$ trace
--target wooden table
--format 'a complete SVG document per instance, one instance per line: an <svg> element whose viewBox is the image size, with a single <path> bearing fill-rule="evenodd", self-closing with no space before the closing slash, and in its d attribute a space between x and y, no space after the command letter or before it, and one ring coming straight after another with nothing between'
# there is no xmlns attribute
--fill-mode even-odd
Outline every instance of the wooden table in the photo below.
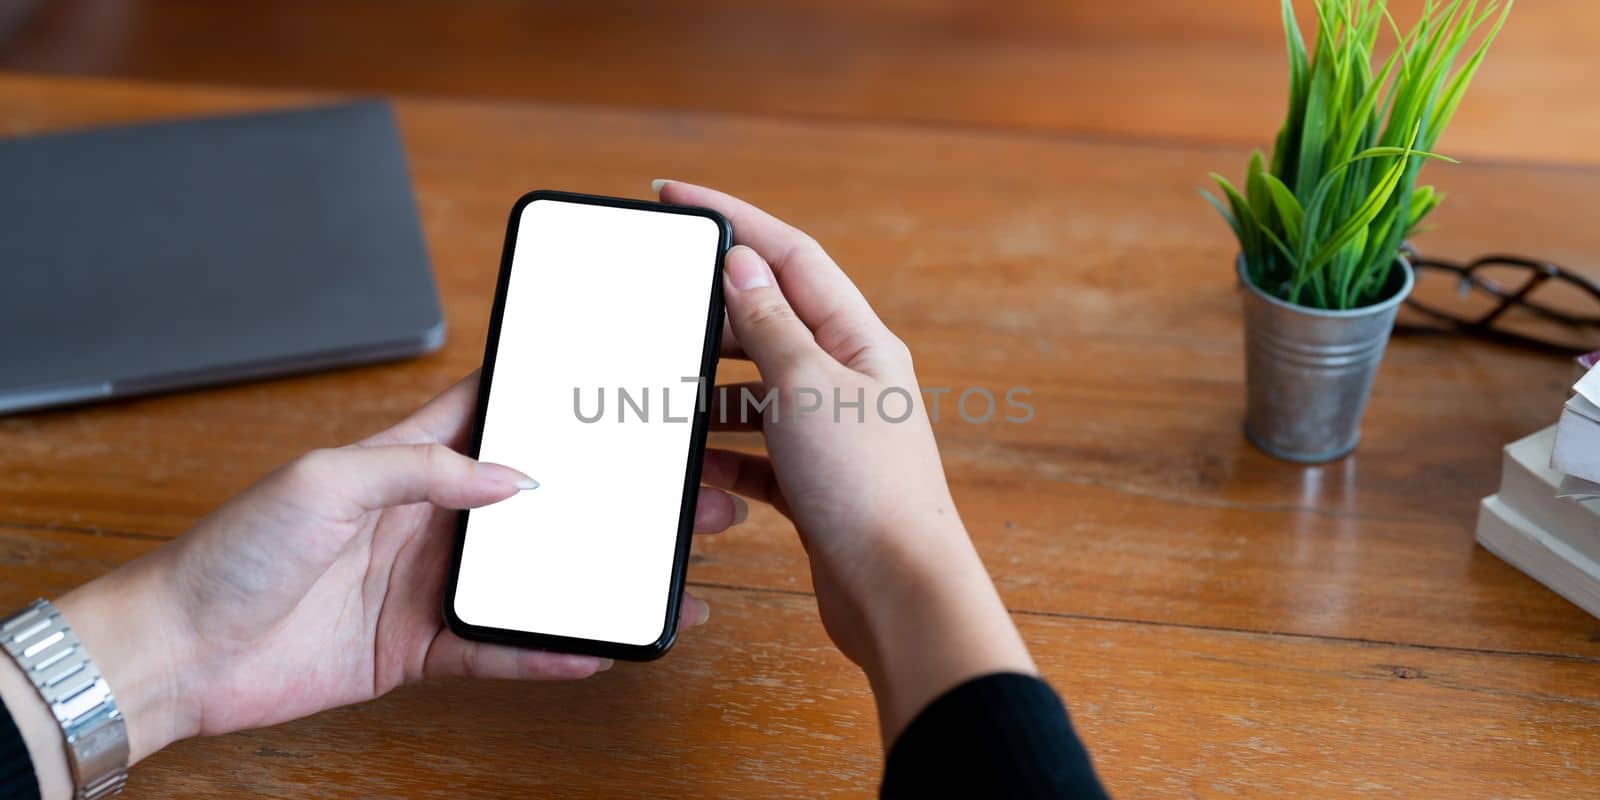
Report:
<svg viewBox="0 0 1600 800"><path fill-rule="evenodd" d="M536 185L642 197L652 177L690 178L744 195L810 230L828 246L913 350L925 386L1029 387L1036 415L1031 423L974 425L948 414L936 427L957 498L977 544L1045 673L1066 699L1107 783L1119 796L1596 796L1600 782L1600 624L1472 543L1476 501L1497 486L1501 445L1553 421L1570 371L1568 363L1465 342L1397 340L1383 365L1358 454L1329 466L1303 468L1269 460L1243 442L1240 326L1225 227L1194 194L1208 170L1240 171L1246 152L1233 145L1127 143L1070 136L407 98L396 103L450 331L442 353L407 363L0 419L0 606L57 593L157 546L266 470L308 448L344 443L392 422L477 364L508 204ZM441 682L267 730L177 744L136 768L130 797L870 796L881 764L867 685L821 633L801 552L784 520L760 508L740 531L698 543L689 578L713 616L655 665L626 665L573 685ZM1580 266L1600 258L1600 169L1486 163L1428 170L1450 197L1422 244L1441 255L1524 249ZM327 97L0 75L0 131L12 134L139 119L287 106Z"/></svg>
<svg viewBox="0 0 1600 800"><path fill-rule="evenodd" d="M668 3L624 0L234 0L224 6L192 0L48 0L9 45L0 41L0 69L234 85L538 100L588 105L728 111L769 115L1085 133L1100 137L1265 142L1280 124L1287 81L1281 23L1274 0L680 0ZM1600 89L1595 83L1600 6L1592 0L1521 0L1440 146L1455 157L1493 156L1558 163L1600 162ZM1397 20L1409 26L1427 0L1387 0ZM1295 0L1303 24L1315 19L1310 0Z"/></svg>

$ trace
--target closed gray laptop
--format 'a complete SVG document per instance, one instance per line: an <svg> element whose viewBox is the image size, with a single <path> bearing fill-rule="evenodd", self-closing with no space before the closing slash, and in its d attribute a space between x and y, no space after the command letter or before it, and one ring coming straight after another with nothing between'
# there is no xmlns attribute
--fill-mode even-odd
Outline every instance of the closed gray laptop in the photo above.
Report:
<svg viewBox="0 0 1600 800"><path fill-rule="evenodd" d="M183 121L0 140L0 413L406 357L431 351L443 343L444 324L417 217L402 148L387 104L367 102L325 108Z"/></svg>

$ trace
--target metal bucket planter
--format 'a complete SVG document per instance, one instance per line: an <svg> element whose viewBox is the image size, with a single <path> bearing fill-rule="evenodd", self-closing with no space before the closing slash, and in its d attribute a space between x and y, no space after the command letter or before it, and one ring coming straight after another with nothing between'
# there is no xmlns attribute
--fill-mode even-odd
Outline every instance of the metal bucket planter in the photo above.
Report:
<svg viewBox="0 0 1600 800"><path fill-rule="evenodd" d="M1236 262L1245 319L1247 404L1245 435L1257 447L1273 457L1301 463L1320 463L1340 458L1353 451L1359 439L1361 418L1399 306L1414 288L1413 267L1402 257L1398 257L1399 269L1391 270L1389 292L1381 303L1357 309L1333 311L1300 307L1267 294L1250 283L1242 256Z"/></svg>

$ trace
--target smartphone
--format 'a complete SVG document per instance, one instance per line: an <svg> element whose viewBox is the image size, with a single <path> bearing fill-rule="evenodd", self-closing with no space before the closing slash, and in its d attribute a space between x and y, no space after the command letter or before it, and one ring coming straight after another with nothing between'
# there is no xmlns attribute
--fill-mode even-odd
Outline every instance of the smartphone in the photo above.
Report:
<svg viewBox="0 0 1600 800"><path fill-rule="evenodd" d="M723 315L720 272L733 233L727 220L713 210L551 191L536 191L523 196L512 208L488 334L469 455L506 465L532 476L541 485L502 502L461 514L443 610L449 628L464 638L620 659L647 660L664 655L675 639L708 423L705 399L714 384Z"/></svg>

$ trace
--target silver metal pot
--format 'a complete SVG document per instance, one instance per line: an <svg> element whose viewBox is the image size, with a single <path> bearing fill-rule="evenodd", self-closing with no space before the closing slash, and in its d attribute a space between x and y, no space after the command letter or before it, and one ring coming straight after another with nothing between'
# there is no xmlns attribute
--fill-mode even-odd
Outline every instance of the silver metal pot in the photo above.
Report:
<svg viewBox="0 0 1600 800"><path fill-rule="evenodd" d="M1242 255L1236 262L1245 319L1247 404L1245 435L1255 446L1273 457L1301 463L1322 463L1349 455L1359 440L1361 418L1399 306L1415 286L1412 266L1399 256L1399 269L1391 271L1388 299L1374 305L1342 312L1299 307L1265 293L1250 283Z"/></svg>

